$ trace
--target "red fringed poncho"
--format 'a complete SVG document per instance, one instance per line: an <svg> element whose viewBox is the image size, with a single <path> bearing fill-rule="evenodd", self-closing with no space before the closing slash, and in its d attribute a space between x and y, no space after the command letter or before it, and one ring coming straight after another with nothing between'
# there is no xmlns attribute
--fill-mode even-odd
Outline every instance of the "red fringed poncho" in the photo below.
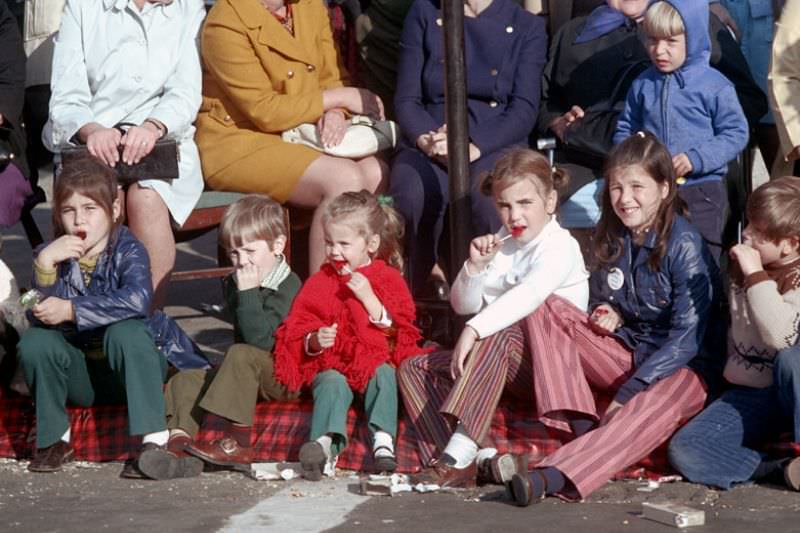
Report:
<svg viewBox="0 0 800 533"><path fill-rule="evenodd" d="M371 323L366 309L346 285L347 278L339 275L330 264L324 264L319 272L311 276L304 284L294 302L287 318L277 331L274 352L276 378L293 392L310 383L317 373L330 369L337 370L346 377L351 388L362 393L378 367L387 362L397 367L404 358L426 352L416 344L421 337L414 323L415 307L408 288L399 271L380 260L374 260L368 265L357 270L369 280L375 294L385 308L392 321L392 328L380 329ZM334 323L338 325L335 344L316 357L305 354L304 339L307 334Z"/></svg>

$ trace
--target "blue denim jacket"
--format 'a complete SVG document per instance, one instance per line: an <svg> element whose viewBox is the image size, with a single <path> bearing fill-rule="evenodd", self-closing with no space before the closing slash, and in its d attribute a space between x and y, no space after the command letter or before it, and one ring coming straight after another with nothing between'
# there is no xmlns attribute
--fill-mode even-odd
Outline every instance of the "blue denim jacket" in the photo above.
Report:
<svg viewBox="0 0 800 533"><path fill-rule="evenodd" d="M717 318L718 300L720 295L719 272L700 234L685 218L676 217L659 271L653 271L647 263L649 255L655 245L656 235L652 231L634 258L635 251L629 232L624 238L622 254L615 263L595 270L590 276L590 309L604 302L616 308L624 324L613 334L633 351L635 372L619 391L617 400L623 403L639 391L685 366L692 367L708 380L721 370L719 362L705 361L711 354L723 352L707 350L704 344L710 317Z"/></svg>
<svg viewBox="0 0 800 533"><path fill-rule="evenodd" d="M143 245L123 225L113 231L107 247L100 256L87 287L85 283L77 260L73 259L60 263L57 268L57 281L52 285L43 287L37 284L36 275L32 276L34 287L45 297L54 296L71 301L75 315L75 322L63 323L55 327L63 333L69 342L82 349L86 349L101 346L106 326L127 319L140 319L146 323L157 347L172 365L180 369L210 367L207 358L179 326L169 317L159 310L151 314L152 286L149 257ZM29 317L38 327L43 325L29 313ZM41 245L35 252L35 257L45 245Z"/></svg>

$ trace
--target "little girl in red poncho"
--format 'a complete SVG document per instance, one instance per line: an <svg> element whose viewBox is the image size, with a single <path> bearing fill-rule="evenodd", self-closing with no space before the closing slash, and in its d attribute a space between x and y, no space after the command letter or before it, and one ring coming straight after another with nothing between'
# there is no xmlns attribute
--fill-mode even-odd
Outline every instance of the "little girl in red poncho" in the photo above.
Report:
<svg viewBox="0 0 800 533"><path fill-rule="evenodd" d="M310 440L301 447L299 455L304 475L309 480L320 480L323 473L332 472L336 457L347 445L347 413L355 391L363 395L369 428L373 436L373 465L375 471L393 471L397 467L394 446L397 424L397 390L395 369L404 358L424 352L417 345L420 335L414 324L415 307L408 288L400 273L401 259L399 239L402 235L402 222L397 212L385 202L366 191L344 193L332 201L323 216L326 262L319 271L308 279L295 300L287 318L276 334L275 358L277 379L293 391L310 384L314 400Z"/></svg>

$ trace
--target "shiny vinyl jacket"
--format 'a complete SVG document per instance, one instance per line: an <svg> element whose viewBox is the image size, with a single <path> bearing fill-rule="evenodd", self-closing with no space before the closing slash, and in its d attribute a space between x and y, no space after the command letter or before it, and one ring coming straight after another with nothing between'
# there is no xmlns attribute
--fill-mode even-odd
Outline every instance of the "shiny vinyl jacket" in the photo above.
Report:
<svg viewBox="0 0 800 533"><path fill-rule="evenodd" d="M708 385L715 384L721 371L721 351L709 346L708 338L718 336L718 304L721 293L718 269L700 234L686 219L676 216L659 271L653 271L648 264L648 258L656 243L656 234L652 232L636 254L629 231L624 237L622 254L613 265L607 265L593 271L590 276L590 310L602 303L607 303L614 307L623 319L623 325L613 334L632 350L635 370L630 379L639 381L632 387L640 390L686 366L699 372Z"/></svg>
<svg viewBox="0 0 800 533"><path fill-rule="evenodd" d="M90 281L86 287L77 259L65 261L57 265L57 280L53 285L42 287L37 284L36 275L32 276L34 288L41 292L44 297L54 296L72 301L76 321L64 323L54 327L63 333L68 341L80 349L85 350L102 346L103 335L107 326L125 319L139 319L145 321L157 347L172 365L179 369L206 368L210 366L204 354L172 319L160 311L150 314L152 287L149 258L144 247L125 226L121 226L113 230L106 250L101 253ZM41 327L47 327L37 320L29 313L34 324ZM46 245L41 245L36 251L36 255Z"/></svg>

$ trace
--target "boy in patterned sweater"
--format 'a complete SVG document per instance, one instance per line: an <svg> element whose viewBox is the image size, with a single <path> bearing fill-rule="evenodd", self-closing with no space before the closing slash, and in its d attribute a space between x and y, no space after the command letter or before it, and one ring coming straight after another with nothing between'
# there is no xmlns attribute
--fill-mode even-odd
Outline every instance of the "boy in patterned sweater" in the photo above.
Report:
<svg viewBox="0 0 800 533"><path fill-rule="evenodd" d="M729 488L734 484L751 480L773 480L782 473L787 486L800 491L800 458L792 460L770 460L756 450L783 431L792 430L795 442L800 441L800 348L794 347L800 335L800 177L783 177L760 186L749 198L747 208L748 225L743 232L744 242L731 248L731 280L730 299L731 325L728 336L728 357L723 374L730 387L723 395L675 435L670 445L670 461L690 481Z"/></svg>

